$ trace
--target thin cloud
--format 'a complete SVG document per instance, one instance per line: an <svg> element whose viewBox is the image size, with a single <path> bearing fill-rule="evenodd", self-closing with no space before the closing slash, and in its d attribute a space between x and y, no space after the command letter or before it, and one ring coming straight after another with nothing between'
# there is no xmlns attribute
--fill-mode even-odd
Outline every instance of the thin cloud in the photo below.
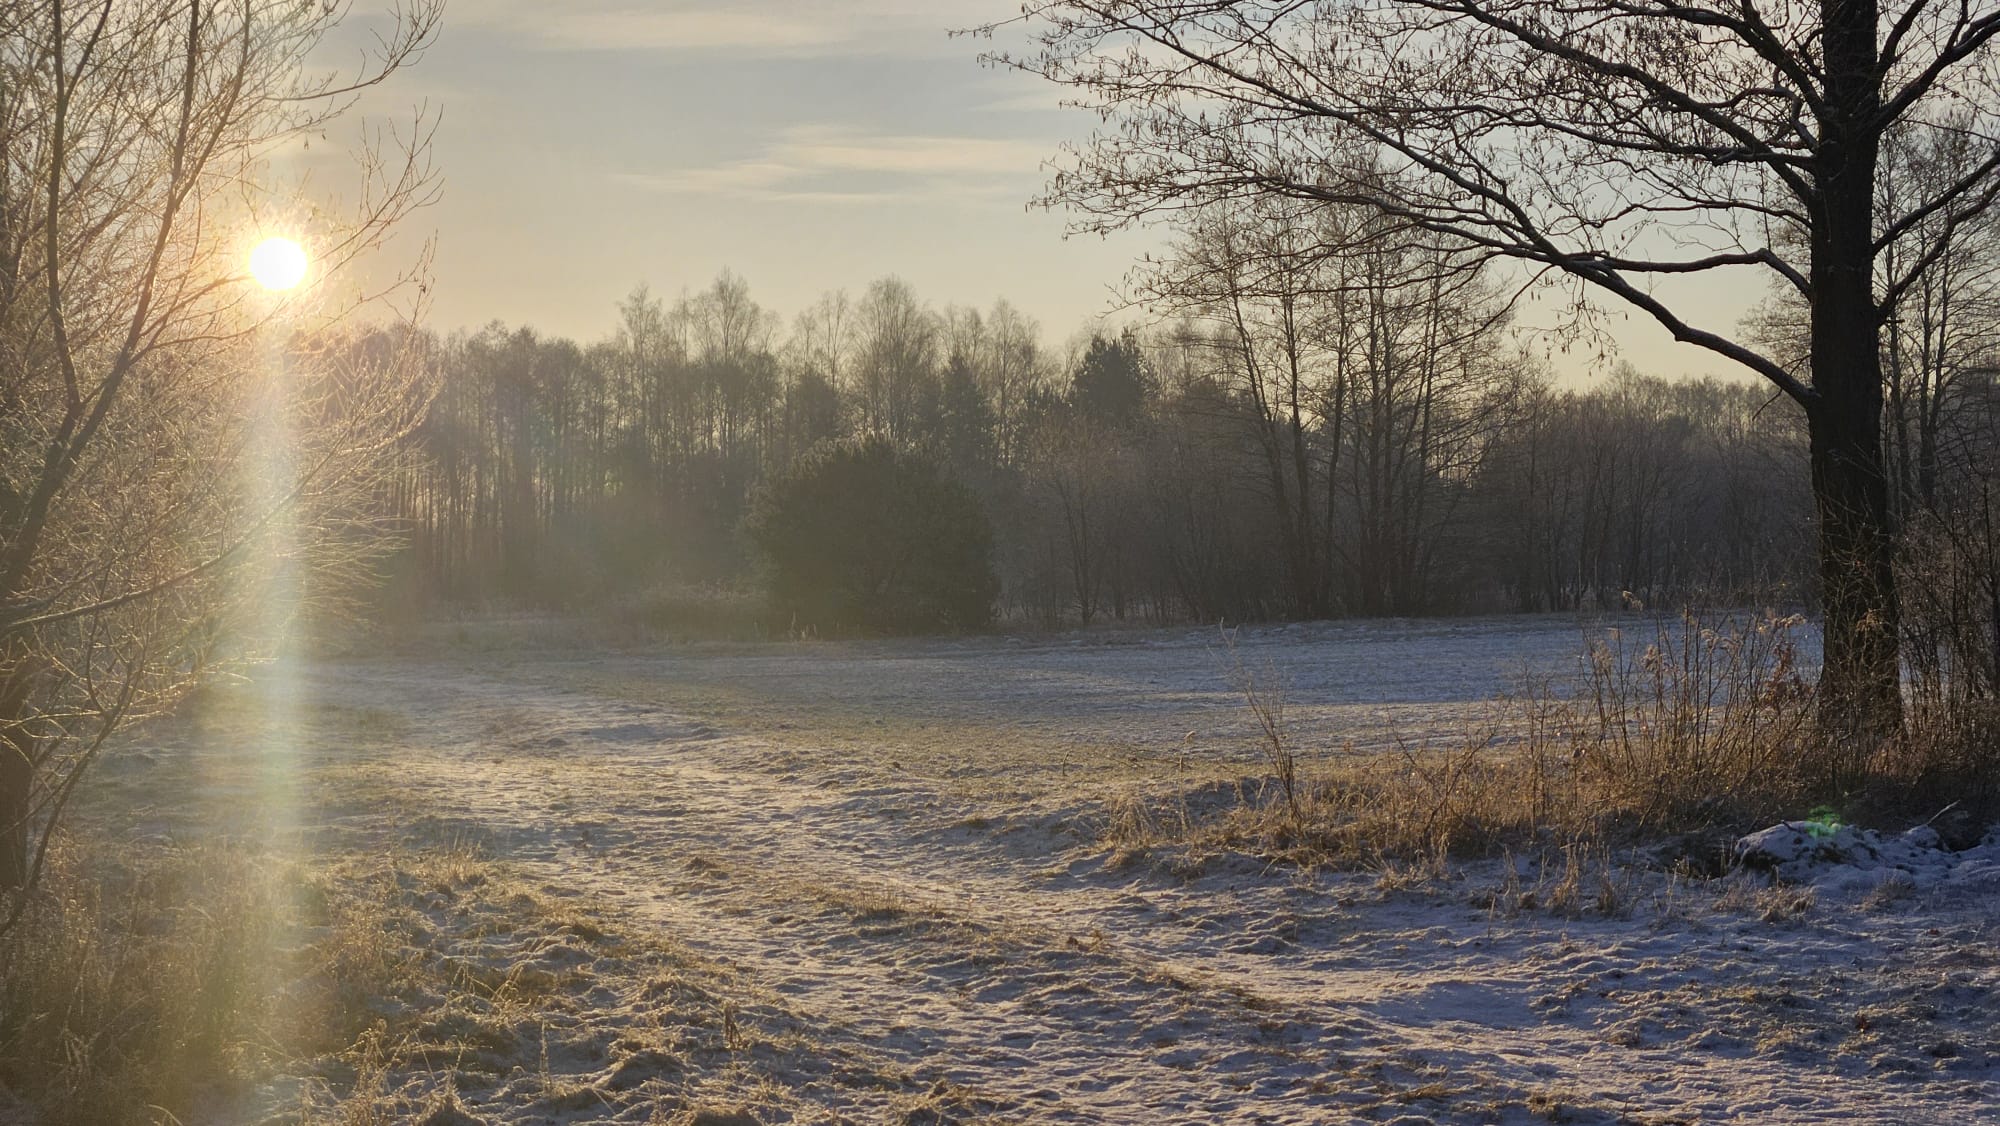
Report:
<svg viewBox="0 0 2000 1126"><path fill-rule="evenodd" d="M497 0L471 8L460 22L499 30L548 49L671 52L727 52L778 57L879 53L942 52L953 48L946 31L993 19L994 0L852 0L838 4L782 0L688 0L644 6L612 0L580 0L557 7L523 0Z"/></svg>
<svg viewBox="0 0 2000 1126"><path fill-rule="evenodd" d="M844 203L979 198L1025 199L1039 182L1048 146L1035 142L994 138L874 134L822 126L792 127L754 157L705 167L661 173L626 173L614 177L621 183L667 193Z"/></svg>

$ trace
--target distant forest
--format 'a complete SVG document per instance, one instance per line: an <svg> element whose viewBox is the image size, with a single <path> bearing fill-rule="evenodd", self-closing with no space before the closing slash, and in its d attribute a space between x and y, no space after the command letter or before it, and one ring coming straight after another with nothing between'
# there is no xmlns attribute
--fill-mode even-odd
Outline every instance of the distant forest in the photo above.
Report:
<svg viewBox="0 0 2000 1126"><path fill-rule="evenodd" d="M729 273L699 293L666 302L639 288L621 305L616 333L589 345L498 324L428 343L443 389L393 478L386 502L408 534L395 585L407 596L471 603L628 607L672 625L696 623L709 605L757 606L770 576L745 527L760 491L819 450L870 440L927 463L978 501L1000 619L1049 627L1116 621L1164 622L1812 602L1813 515L1799 411L1761 386L1651 378L1623 367L1582 389L1559 388L1508 330L1503 300L1473 271L1443 269L1409 245L1261 272L1237 228L1193 237L1153 280L1148 304L1170 312L1153 327L1047 346L1037 326L1003 301L986 310L931 307L899 279L876 280L858 299L832 294L785 325ZM1969 506L1990 517L2000 401L1992 374L1930 341L1897 364L1886 425L1898 509L1906 518ZM827 631L866 623L800 620L797 608L764 607L767 625ZM860 522L883 498L834 495Z"/></svg>

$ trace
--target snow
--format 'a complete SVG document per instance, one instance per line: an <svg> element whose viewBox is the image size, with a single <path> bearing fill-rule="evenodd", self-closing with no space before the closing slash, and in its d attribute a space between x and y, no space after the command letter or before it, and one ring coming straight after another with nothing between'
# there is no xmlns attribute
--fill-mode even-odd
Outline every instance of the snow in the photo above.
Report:
<svg viewBox="0 0 2000 1126"><path fill-rule="evenodd" d="M311 707L292 731L299 813L332 849L387 827L409 839L478 841L557 899L593 905L614 930L664 938L729 978L762 1029L785 1028L800 1050L735 1053L727 1069L618 1054L617 1030L649 1019L644 990L592 992L573 1049L552 1042L547 1062L593 1095L566 1112L524 1098L525 1079L458 1083L458 1099L479 1122L646 1121L664 1093L720 1089L770 1121L894 1120L895 1099L950 1093L948 1121L1095 1123L2000 1121L2000 841L1948 855L1920 832L1890 839L1836 831L1837 857L1798 826L1776 826L1749 849L1777 869L1699 882L1634 867L1592 871L1583 909L1550 910L1557 874L1523 860L1466 865L1446 874L1312 872L1168 847L1134 857L1100 842L1107 805L1123 795L1197 789L1243 773L1258 754L1217 633L1178 629L1070 638L681 647L615 652L551 645L307 663L287 671ZM1472 622L1378 622L1242 631L1236 659L1280 679L1301 746L1375 748L1472 727L1521 675L1573 668L1584 633L1573 620L1494 619Z"/></svg>
<svg viewBox="0 0 2000 1126"><path fill-rule="evenodd" d="M1974 902L2000 894L2000 829L1990 832L1978 846L1960 851L1947 850L1939 833L1928 825L1919 825L1901 834L1885 836L1870 829L1791 820L1745 836L1736 843L1735 856L1740 864L1773 871L1783 881L1811 886L1823 893L1849 899L1872 892L1890 880L1912 891L1930 893L1946 899Z"/></svg>

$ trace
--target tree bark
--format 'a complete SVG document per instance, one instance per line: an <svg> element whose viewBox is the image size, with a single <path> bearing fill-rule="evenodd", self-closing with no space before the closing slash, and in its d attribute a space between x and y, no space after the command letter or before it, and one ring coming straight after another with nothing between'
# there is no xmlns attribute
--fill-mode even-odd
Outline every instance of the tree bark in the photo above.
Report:
<svg viewBox="0 0 2000 1126"><path fill-rule="evenodd" d="M0 669L0 891L19 890L27 885L31 853L30 826L34 775L33 752L36 744L26 725L29 698L34 684L30 662L18 658Z"/></svg>
<svg viewBox="0 0 2000 1126"><path fill-rule="evenodd" d="M1815 177L1819 195L1812 250L1811 360L1814 396L1807 405L1812 482L1819 527L1819 564L1825 623L1820 693L1821 730L1849 756L1862 755L1901 728L1901 700L1893 530L1882 435L1884 385L1880 343L1882 317L1873 294L1874 183L1881 142L1879 65L1876 42L1878 15L1875 0L1824 0L1827 105Z"/></svg>
<svg viewBox="0 0 2000 1126"><path fill-rule="evenodd" d="M29 757L13 736L0 736L0 891L18 890L26 885L30 849L29 828L31 770Z"/></svg>
<svg viewBox="0 0 2000 1126"><path fill-rule="evenodd" d="M1898 619L1886 479L1881 458L1878 415L1865 403L1826 399L1809 413L1812 479L1819 525L1819 566L1824 617L1824 649L1820 688L1821 728L1838 743L1859 751L1900 730L1901 712Z"/></svg>

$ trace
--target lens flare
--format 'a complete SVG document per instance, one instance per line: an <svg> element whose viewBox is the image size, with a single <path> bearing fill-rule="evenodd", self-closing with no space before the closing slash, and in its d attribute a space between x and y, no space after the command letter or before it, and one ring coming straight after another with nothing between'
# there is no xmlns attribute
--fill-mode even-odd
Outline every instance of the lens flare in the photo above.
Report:
<svg viewBox="0 0 2000 1126"><path fill-rule="evenodd" d="M272 236L258 243L251 253L249 263L251 273L258 283L268 290L282 291L294 288L305 278L309 263L307 252L297 241L279 236Z"/></svg>

